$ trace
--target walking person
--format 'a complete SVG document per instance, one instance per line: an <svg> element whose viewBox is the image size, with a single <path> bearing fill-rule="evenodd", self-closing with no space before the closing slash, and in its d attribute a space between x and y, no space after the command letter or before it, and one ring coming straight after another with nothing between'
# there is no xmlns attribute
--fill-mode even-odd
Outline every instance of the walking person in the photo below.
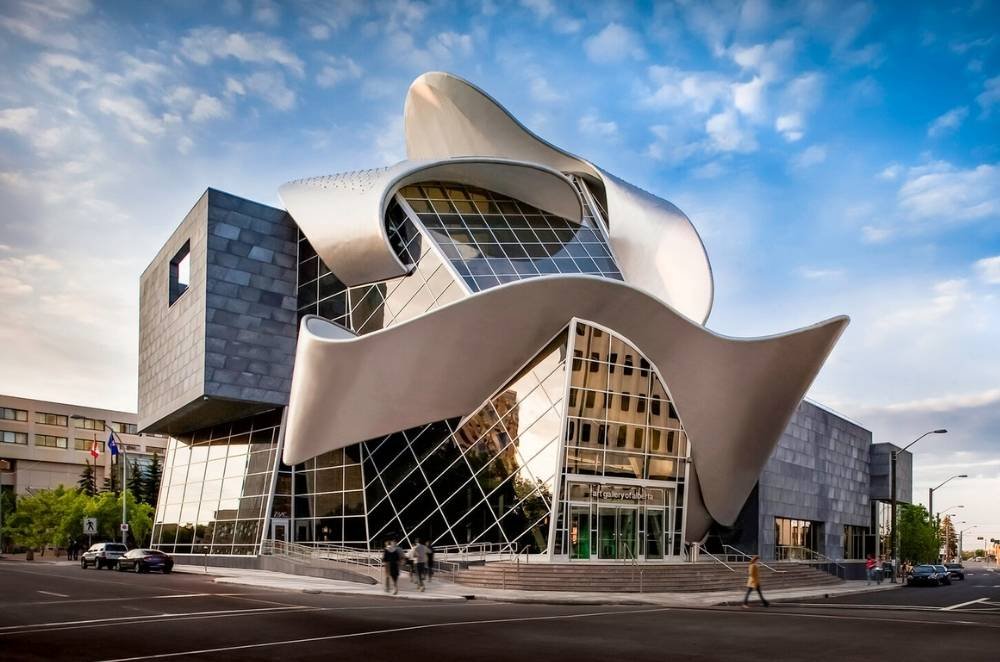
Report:
<svg viewBox="0 0 1000 662"><path fill-rule="evenodd" d="M434 557L435 551L432 542L428 541L426 545L427 551L427 580L429 583L432 579L434 570Z"/></svg>
<svg viewBox="0 0 1000 662"><path fill-rule="evenodd" d="M418 590L422 592L425 590L424 577L427 567L428 549L419 538L416 541L416 545L413 549L414 561L416 568L416 573L418 586Z"/></svg>
<svg viewBox="0 0 1000 662"><path fill-rule="evenodd" d="M383 563L385 571L385 588L386 592L390 592L390 583L392 588L392 595L398 594L398 580L400 568L400 551L393 539L389 539L386 543L383 555Z"/></svg>
<svg viewBox="0 0 1000 662"><path fill-rule="evenodd" d="M874 578L876 563L875 559L873 554L869 553L867 556L865 563L866 575L866 586L870 586L872 581Z"/></svg>
<svg viewBox="0 0 1000 662"><path fill-rule="evenodd" d="M749 597L755 588L759 597L764 607L768 607L769 603L764 597L761 591L759 575L759 556L755 555L751 558L748 569L747 589L743 603L743 608L749 608Z"/></svg>

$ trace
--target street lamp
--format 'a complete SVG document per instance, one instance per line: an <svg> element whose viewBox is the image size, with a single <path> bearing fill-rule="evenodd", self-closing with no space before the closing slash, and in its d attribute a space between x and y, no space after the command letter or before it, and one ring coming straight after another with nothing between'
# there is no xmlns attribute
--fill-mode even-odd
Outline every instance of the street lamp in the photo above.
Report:
<svg viewBox="0 0 1000 662"><path fill-rule="evenodd" d="M121 461L122 471L121 489L122 507L121 529L122 539L122 543L127 547L127 530L124 528L127 522L126 475L127 459L125 446L115 430L102 420L103 427L110 432L112 436L116 441L119 451L123 456ZM83 420L87 418L81 415L75 414L69 417L73 420Z"/></svg>
<svg viewBox="0 0 1000 662"><path fill-rule="evenodd" d="M905 451L926 436L933 434L942 434L947 433L947 429L937 429L924 433L901 449L891 452L891 479L890 483L891 495L891 531L890 540L893 574L893 582L895 582L895 570L898 566L898 543L897 538L898 534L897 519L897 497L896 474L897 459L899 454Z"/></svg>
<svg viewBox="0 0 1000 662"><path fill-rule="evenodd" d="M968 474L961 474L952 476L937 486L929 489L928 509L932 520L937 522L937 518L935 516L933 508L933 497L935 490L939 489L952 480L956 478L968 478Z"/></svg>
<svg viewBox="0 0 1000 662"><path fill-rule="evenodd" d="M958 551L958 562L961 563L962 562L963 540L963 536L964 532L980 526L974 524L970 526L963 529L959 532Z"/></svg>

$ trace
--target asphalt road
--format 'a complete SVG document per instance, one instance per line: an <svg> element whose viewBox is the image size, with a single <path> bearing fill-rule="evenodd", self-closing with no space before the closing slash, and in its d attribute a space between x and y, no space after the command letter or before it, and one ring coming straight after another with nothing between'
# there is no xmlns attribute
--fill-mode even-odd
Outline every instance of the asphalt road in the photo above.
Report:
<svg viewBox="0 0 1000 662"><path fill-rule="evenodd" d="M62 565L0 561L0 660L101 660L164 659L231 660L507 660L768 660L942 660L996 660L1000 637L1000 613L963 607L917 611L830 600L813 606L778 604L746 610L736 607L696 609L611 606L529 605L478 601L438 602L297 593L218 585L199 575L134 575ZM921 603L927 595L957 604L974 595L1000 603L1000 589L993 589L984 572L983 580L936 590L903 589L874 594L882 602L911 595Z"/></svg>

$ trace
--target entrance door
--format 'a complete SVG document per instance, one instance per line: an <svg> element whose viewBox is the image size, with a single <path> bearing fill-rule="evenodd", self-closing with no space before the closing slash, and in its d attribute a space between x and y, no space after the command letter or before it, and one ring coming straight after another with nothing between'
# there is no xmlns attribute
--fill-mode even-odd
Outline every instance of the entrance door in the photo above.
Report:
<svg viewBox="0 0 1000 662"><path fill-rule="evenodd" d="M637 537L637 509L633 507L611 507L605 506L599 508L598 524L599 546L599 558L609 560L628 559L635 558L638 554L636 547Z"/></svg>
<svg viewBox="0 0 1000 662"><path fill-rule="evenodd" d="M288 519L282 518L276 518L271 520L271 538L277 541L288 542L288 537L289 523Z"/></svg>
<svg viewBox="0 0 1000 662"><path fill-rule="evenodd" d="M588 506L570 508L570 527L569 531L570 543L570 559L590 559L591 529L590 510Z"/></svg>

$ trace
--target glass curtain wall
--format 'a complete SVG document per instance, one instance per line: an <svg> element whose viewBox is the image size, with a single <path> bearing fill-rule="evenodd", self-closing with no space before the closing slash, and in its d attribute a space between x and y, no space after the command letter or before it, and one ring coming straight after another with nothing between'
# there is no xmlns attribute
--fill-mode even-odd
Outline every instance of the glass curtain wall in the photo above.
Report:
<svg viewBox="0 0 1000 662"><path fill-rule="evenodd" d="M472 291L481 291L500 284L545 274L589 274L620 280L622 276L592 215L588 213L580 224L546 213L525 203L478 187L439 182L404 187L400 193L432 240L437 244Z"/></svg>
<svg viewBox="0 0 1000 662"><path fill-rule="evenodd" d="M813 521L776 517L774 524L775 528L776 560L808 560L814 558L819 549L819 545L823 534L823 523Z"/></svg>
<svg viewBox="0 0 1000 662"><path fill-rule="evenodd" d="M364 460L370 541L372 547L393 536L411 545L417 537L433 540L437 546L482 542L511 543L538 551L545 549L557 464L559 435L562 423L566 337L565 332L476 412L462 419L455 419L408 430L362 444Z"/></svg>
<svg viewBox="0 0 1000 662"><path fill-rule="evenodd" d="M169 438L151 541L151 546L169 553L198 553L250 555L257 554L267 518L267 507L277 460L277 442L282 410L274 410L259 415L197 431L189 435Z"/></svg>
<svg viewBox="0 0 1000 662"><path fill-rule="evenodd" d="M578 320L571 333L573 351L568 390L562 494L557 530L553 540L553 555L576 559L661 559L681 555L688 442L677 412L657 374L645 357L622 336Z"/></svg>

